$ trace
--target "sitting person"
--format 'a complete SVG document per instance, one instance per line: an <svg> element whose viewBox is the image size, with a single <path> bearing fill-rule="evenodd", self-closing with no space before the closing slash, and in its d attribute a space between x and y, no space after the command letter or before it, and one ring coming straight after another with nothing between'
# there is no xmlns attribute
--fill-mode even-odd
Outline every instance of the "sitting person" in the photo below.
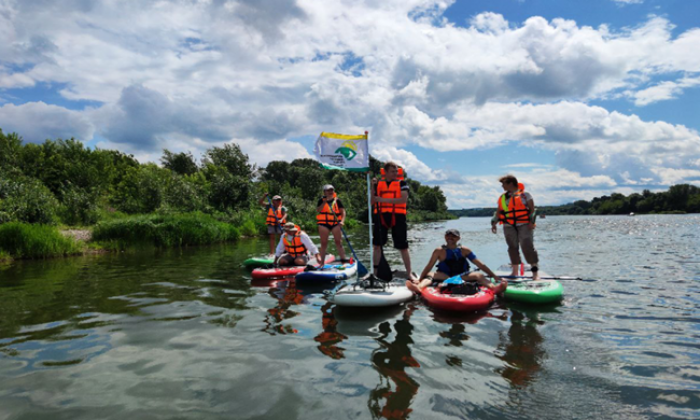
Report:
<svg viewBox="0 0 700 420"><path fill-rule="evenodd" d="M445 234L446 245L434 250L430 260L417 281L407 281L406 286L415 293L419 293L426 287L430 286L440 288L445 288L444 281L459 274L464 282L475 282L492 290L496 293L502 293L507 288L507 282L495 274L484 264L479 260L469 248L459 245L460 235L459 231L455 229L448 229ZM493 277L499 284L492 284L484 274L470 271L469 261L485 272L489 277ZM437 262L437 272L430 272L431 268Z"/></svg>
<svg viewBox="0 0 700 420"><path fill-rule="evenodd" d="M294 265L303 266L309 263L310 252L320 264L320 257L319 252L315 244L311 240L308 235L292 222L289 222L284 225L284 233L281 238L276 249L274 264L282 266L290 266Z"/></svg>

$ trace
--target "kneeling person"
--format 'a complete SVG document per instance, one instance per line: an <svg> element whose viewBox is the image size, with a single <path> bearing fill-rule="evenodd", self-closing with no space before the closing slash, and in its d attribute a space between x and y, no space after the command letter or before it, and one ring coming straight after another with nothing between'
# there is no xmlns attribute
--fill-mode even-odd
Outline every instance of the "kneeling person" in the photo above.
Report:
<svg viewBox="0 0 700 420"><path fill-rule="evenodd" d="M444 281L459 274L464 282L474 282L491 289L496 293L501 293L507 288L507 282L492 272L486 265L482 263L470 249L459 244L460 234L457 229L448 229L445 234L446 245L434 250L430 260L417 281L407 281L406 286L411 290L417 293L429 286L440 288L445 287ZM494 279L501 284L492 284L484 274L470 271L469 261ZM431 268L437 263L437 272L430 272Z"/></svg>
<svg viewBox="0 0 700 420"><path fill-rule="evenodd" d="M284 224L284 232L276 249L275 258L275 264L282 266L290 266L295 265L302 266L309 263L310 254L315 256L316 260L320 263L320 257L319 252L316 246L311 240L307 234L301 230L298 226L291 222Z"/></svg>

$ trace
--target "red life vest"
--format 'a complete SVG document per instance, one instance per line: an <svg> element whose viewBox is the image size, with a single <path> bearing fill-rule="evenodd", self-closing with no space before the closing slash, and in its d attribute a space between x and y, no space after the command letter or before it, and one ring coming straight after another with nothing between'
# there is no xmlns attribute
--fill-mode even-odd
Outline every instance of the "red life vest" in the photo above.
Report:
<svg viewBox="0 0 700 420"><path fill-rule="evenodd" d="M294 235L285 234L283 238L283 242L285 247L285 252L294 257L306 255L308 251L306 247L301 240L301 235L302 231L297 225L297 233ZM289 238L291 237L291 241Z"/></svg>
<svg viewBox="0 0 700 420"><path fill-rule="evenodd" d="M333 193L333 200L330 206L326 201L323 204L322 210L318 213L317 218L317 224L334 225L339 223L342 219L339 208L337 204L337 193ZM332 212L331 212L331 206L332 204ZM333 211L336 215L334 217Z"/></svg>
<svg viewBox="0 0 700 420"><path fill-rule="evenodd" d="M273 207L269 207L267 216L266 221L266 225L269 225L274 226L278 225L281 220L283 216L282 211L282 206L280 205L275 212L274 210L273 212Z"/></svg>
<svg viewBox="0 0 700 420"><path fill-rule="evenodd" d="M500 225L504 223L511 225L530 223L530 210L524 203L522 199L523 192L520 189L511 196L510 200L507 199L505 192L498 201L498 207L500 211L498 216Z"/></svg>

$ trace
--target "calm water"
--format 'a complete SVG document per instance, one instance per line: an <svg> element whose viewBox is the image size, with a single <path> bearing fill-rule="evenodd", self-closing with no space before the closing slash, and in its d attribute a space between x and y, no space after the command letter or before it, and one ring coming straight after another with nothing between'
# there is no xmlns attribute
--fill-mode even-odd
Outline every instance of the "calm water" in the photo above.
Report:
<svg viewBox="0 0 700 420"><path fill-rule="evenodd" d="M561 305L536 309L499 302L485 314L459 317L435 313L418 302L386 311L367 313L342 312L327 302L321 289L303 289L284 281L253 283L240 263L250 255L265 252L266 240L251 240L224 246L19 263L0 271L0 419L346 419L530 418L535 419L602 418L698 418L700 414L700 215L683 216L591 217L550 217L540 222L535 238L545 272L598 280L593 282L565 281L565 300ZM415 271L420 271L447 226L461 229L465 244L493 268L508 261L503 236L490 234L488 219L478 218L414 226L410 234ZM360 232L353 237L356 247L367 240ZM388 253L396 267L398 254Z"/></svg>

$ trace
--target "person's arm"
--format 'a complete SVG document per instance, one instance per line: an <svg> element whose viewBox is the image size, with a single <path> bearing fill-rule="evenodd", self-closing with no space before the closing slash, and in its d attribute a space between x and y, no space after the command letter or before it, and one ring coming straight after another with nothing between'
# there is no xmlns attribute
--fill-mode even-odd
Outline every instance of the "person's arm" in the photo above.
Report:
<svg viewBox="0 0 700 420"><path fill-rule="evenodd" d="M281 206L281 210L282 216L279 220L280 225L283 225L286 223L287 215L287 213L286 208ZM279 226L281 227L283 226Z"/></svg>
<svg viewBox="0 0 700 420"><path fill-rule="evenodd" d="M283 240L284 235L281 235L280 240L278 244L276 249L274 263L272 264L277 264L277 262L279 258L283 253L285 249L284 243Z"/></svg>
<svg viewBox="0 0 700 420"><path fill-rule="evenodd" d="M493 216L491 220L491 230L493 234L497 233L497 225L499 217L499 213L500 211L501 210L497 209Z"/></svg>
<svg viewBox="0 0 700 420"><path fill-rule="evenodd" d="M437 248L433 253L430 260L429 261L421 273L420 278L419 276L418 282L424 280L434 265L435 265L439 258L439 254L441 250L441 248Z"/></svg>
<svg viewBox="0 0 700 420"><path fill-rule="evenodd" d="M481 262L471 250L465 247L462 247L462 254L468 259L475 265L489 276L500 282L501 278L492 271L491 269Z"/></svg>
<svg viewBox="0 0 700 420"><path fill-rule="evenodd" d="M326 202L325 196L324 196L319 200L320 204L317 205L317 212L320 213L323 209L324 206Z"/></svg>
<svg viewBox="0 0 700 420"><path fill-rule="evenodd" d="M339 223L342 227L344 224L344 223L346 216L346 212L345 208L340 208L340 214L338 214L339 219Z"/></svg>
<svg viewBox="0 0 700 420"><path fill-rule="evenodd" d="M301 240L304 245L311 254L315 256L318 262L321 264L319 251L315 244L311 241L310 237L305 233L304 232L301 236Z"/></svg>
<svg viewBox="0 0 700 420"><path fill-rule="evenodd" d="M530 229L534 230L536 226L535 223L535 213L536 211L534 203L534 199L530 196L528 201L528 205L530 216L530 221L529 225Z"/></svg>
<svg viewBox="0 0 700 420"><path fill-rule="evenodd" d="M269 196L269 193L266 192L259 200L259 205L263 207L267 206L267 205L265 202L264 204L265 198Z"/></svg>

